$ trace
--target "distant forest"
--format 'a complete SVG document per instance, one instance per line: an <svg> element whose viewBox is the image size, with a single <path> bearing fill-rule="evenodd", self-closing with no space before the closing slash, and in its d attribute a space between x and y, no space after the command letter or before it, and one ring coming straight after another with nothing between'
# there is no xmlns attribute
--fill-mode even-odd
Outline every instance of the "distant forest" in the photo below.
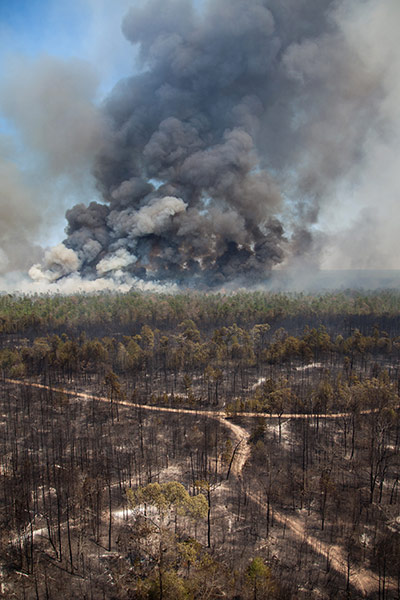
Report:
<svg viewBox="0 0 400 600"><path fill-rule="evenodd" d="M0 295L0 333L17 333L31 335L35 333L56 332L77 333L84 331L88 334L137 333L144 324L163 330L174 328L185 319L192 319L201 330L236 324L245 327L264 322L279 326L287 324L298 329L307 325L322 323L333 326L337 322L349 327L359 327L363 333L374 321L390 330L400 313L400 290L365 292L347 290L333 293L320 294L255 292L243 292L232 294L204 294L192 292L168 295L133 292L122 294L105 293L96 295L84 294L65 296L34 296Z"/></svg>

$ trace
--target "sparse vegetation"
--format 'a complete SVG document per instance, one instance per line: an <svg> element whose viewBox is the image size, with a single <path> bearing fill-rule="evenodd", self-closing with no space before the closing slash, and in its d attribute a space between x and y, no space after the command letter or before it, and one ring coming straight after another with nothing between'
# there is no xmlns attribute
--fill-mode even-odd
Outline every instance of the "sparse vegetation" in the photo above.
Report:
<svg viewBox="0 0 400 600"><path fill-rule="evenodd" d="M139 294L33 298L1 297L0 302L1 341L0 348L1 387L0 404L1 480L0 597L33 599L72 598L243 598L370 598L376 600L398 599L400 586L399 463L400 428L398 359L400 346L399 293L386 291L372 294L346 293L317 296L263 294L154 296Z"/></svg>

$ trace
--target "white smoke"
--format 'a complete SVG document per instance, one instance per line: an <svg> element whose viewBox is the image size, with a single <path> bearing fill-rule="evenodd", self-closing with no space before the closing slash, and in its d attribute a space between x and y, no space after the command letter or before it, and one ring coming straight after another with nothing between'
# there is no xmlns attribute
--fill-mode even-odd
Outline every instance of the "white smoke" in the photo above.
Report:
<svg viewBox="0 0 400 600"><path fill-rule="evenodd" d="M35 281L43 281L52 282L78 271L80 265L80 261L78 255L73 250L68 248L62 243L61 243L45 252L45 253L42 265L40 263L33 265L29 271L29 276Z"/></svg>
<svg viewBox="0 0 400 600"><path fill-rule="evenodd" d="M148 204L137 211L133 211L130 209L119 211L112 211L109 216L107 221L109 225L118 237L127 236L130 238L136 238L141 236L159 232L165 229L173 216L186 210L187 204L180 198L166 196L160 199L155 199Z"/></svg>
<svg viewBox="0 0 400 600"><path fill-rule="evenodd" d="M104 258L96 265L96 269L99 275L102 276L109 272L121 270L123 268L136 261L137 259L134 255L130 254L125 248L120 248L113 254Z"/></svg>
<svg viewBox="0 0 400 600"><path fill-rule="evenodd" d="M88 279L80 276L79 273L73 273L60 279L51 281L48 278L39 276L36 280L21 278L21 275L12 273L5 277L0 277L0 284L2 292L14 293L16 292L26 294L61 294L92 293L108 291L125 293L133 289L144 292L157 293L174 293L179 290L178 285L171 283L161 283L157 281L153 281L145 282L139 278L133 277L125 272L118 270L112 273L112 277L105 276L94 279Z"/></svg>

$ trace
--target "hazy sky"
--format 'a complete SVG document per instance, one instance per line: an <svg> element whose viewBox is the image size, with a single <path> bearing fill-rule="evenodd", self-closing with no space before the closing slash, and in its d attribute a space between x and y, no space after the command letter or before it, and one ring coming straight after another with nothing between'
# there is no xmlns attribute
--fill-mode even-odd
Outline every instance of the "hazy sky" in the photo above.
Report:
<svg viewBox="0 0 400 600"><path fill-rule="evenodd" d="M35 282L32 286L28 273L29 268L42 258L45 249L56 245L65 238L65 210L78 202L88 203L99 196L91 174L92 158L96 148L97 117L95 109L120 78L132 73L135 67L135 51L121 33L121 22L130 5L128 0L73 0L66 2L58 0L0 0L0 157L0 212L0 290L47 291L48 285ZM54 96L53 106L42 100ZM75 287L71 284L65 291L74 291ZM62 104L63 96L66 100L66 110ZM60 113L65 122L60 124Z"/></svg>
<svg viewBox="0 0 400 600"><path fill-rule="evenodd" d="M291 266L315 265L336 269L400 269L400 109L400 51L398 42L399 0L280 0L248 0L232 0L232 5L271 7L271 25L283 40L285 35L293 37L281 55L279 76L273 75L277 90L285 90L271 105L270 115L260 121L272 146L259 152L281 191L281 208L275 214L283 224L289 250L281 264ZM138 47L128 41L120 29L123 19L132 5L149 36L166 24L147 23L146 6L157 6L157 0L0 0L0 276L18 280L14 272L27 273L34 262L43 264L37 272L49 274L48 266L56 255L56 276L69 274L60 263L63 247L43 262L43 251L65 239L65 211L78 203L102 201L92 175L94 157L105 137L108 124L98 109L119 79L139 72ZM283 14L297 11L310 20L296 38L289 30L298 24ZM153 68L155 42L149 51L143 36L137 36L146 68ZM120 245L117 256L108 249L101 265L127 259L128 247ZM295 229L303 220L312 239L306 248ZM292 118L292 132L278 130L287 114ZM172 7L185 6L185 0L170 0ZM330 10L322 28L322 6ZM325 179L330 182L324 190L320 182ZM288 152L286 168L280 169ZM274 17L280 12L283 25ZM230 6L220 0L215 5ZM171 23L181 19L177 13ZM217 30L219 17L215 8ZM287 82L282 86L282 72Z"/></svg>

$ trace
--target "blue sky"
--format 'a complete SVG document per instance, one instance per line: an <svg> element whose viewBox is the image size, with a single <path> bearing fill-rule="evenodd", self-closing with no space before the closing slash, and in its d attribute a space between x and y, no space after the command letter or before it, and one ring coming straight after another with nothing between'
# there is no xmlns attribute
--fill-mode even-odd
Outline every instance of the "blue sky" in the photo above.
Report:
<svg viewBox="0 0 400 600"><path fill-rule="evenodd" d="M79 46L90 19L90 13L87 7L75 2L59 2L55 3L48 0L2 0L0 6L0 18L3 33L6 37L6 41L9 45L7 49L34 56L41 52L50 52L60 56L68 56L73 55L80 50Z"/></svg>
<svg viewBox="0 0 400 600"><path fill-rule="evenodd" d="M19 54L28 57L35 57L46 54L64 59L76 57L91 62L100 73L102 93L106 93L119 78L132 72L135 53L133 49L124 38L120 30L122 19L132 2L128 0L115 0L111 2L104 0L72 0L68 1L52 0L0 0L0 34L3 42L0 47L0 65L4 66L10 55ZM103 52L108 55L103 57Z"/></svg>
<svg viewBox="0 0 400 600"><path fill-rule="evenodd" d="M32 180L47 179L43 189L43 198L34 197L31 202L38 205L43 212L42 225L32 231L34 240L43 246L50 246L62 240L64 236L65 218L65 209L80 201L86 202L97 198L93 182L87 181L84 186L67 185L68 173L50 173L42 167L52 159L45 154L47 150L32 143L41 132L32 133L35 117L29 122L28 107L25 112L12 109L13 98L8 98L8 108L3 101L9 90L9 79L14 84L16 104L20 100L20 96L30 91L29 84L15 83L19 72L26 80L31 73L43 71L43 64L50 58L55 60L53 69L58 65L68 73L68 66L78 60L96 82L93 86L93 98L88 91L84 100L97 106L118 80L133 73L135 68L135 50L124 38L121 31L121 22L131 3L129 0L72 0L68 1L52 0L0 0L0 119L0 157L16 166L19 170L18 189L29 187ZM2 243L5 233L0 232L0 248ZM40 127L40 119L36 119L36 128ZM3 210L8 208L2 197Z"/></svg>

